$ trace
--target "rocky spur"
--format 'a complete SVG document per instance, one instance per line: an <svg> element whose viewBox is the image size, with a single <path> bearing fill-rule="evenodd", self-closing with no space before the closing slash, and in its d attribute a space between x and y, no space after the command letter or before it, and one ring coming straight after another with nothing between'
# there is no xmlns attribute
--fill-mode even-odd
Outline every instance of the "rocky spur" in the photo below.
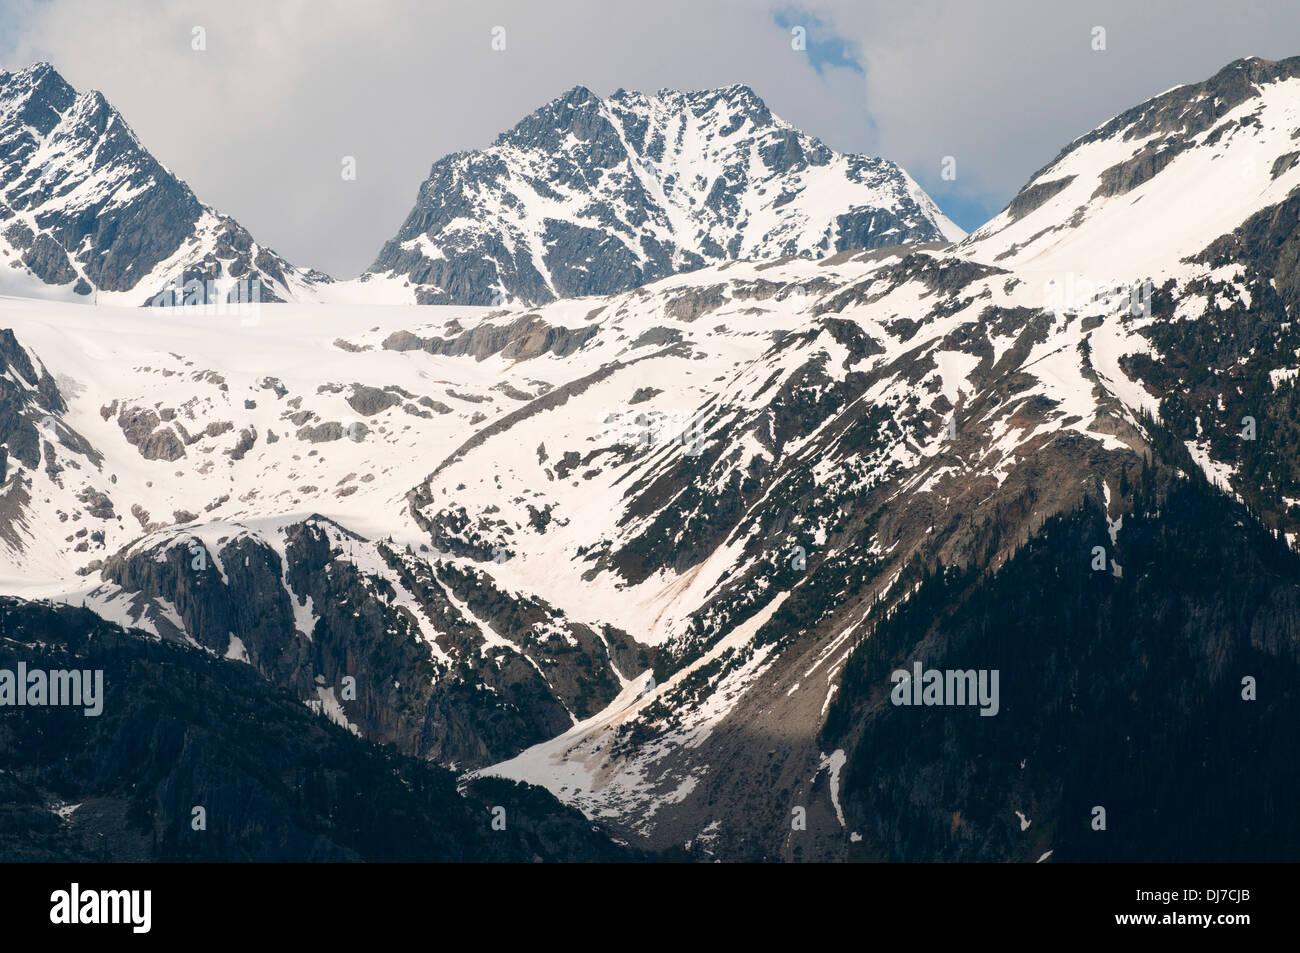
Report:
<svg viewBox="0 0 1300 953"><path fill-rule="evenodd" d="M49 706L81 706L87 718L100 715L103 707L103 670L58 670L28 669L25 662L18 662L16 669L0 668L0 707Z"/></svg>

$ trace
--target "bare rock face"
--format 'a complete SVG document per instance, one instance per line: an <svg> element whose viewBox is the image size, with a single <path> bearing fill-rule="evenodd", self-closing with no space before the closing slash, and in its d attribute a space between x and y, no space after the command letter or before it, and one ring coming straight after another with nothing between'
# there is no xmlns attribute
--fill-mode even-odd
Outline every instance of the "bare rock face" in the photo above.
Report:
<svg viewBox="0 0 1300 953"><path fill-rule="evenodd" d="M357 442L363 440L371 431L367 425L359 421L353 421L346 424L338 421L329 421L316 425L301 426L295 435L300 440L311 443L331 442L345 438Z"/></svg>
<svg viewBox="0 0 1300 953"><path fill-rule="evenodd" d="M524 360L547 354L563 357L579 349L597 333L594 326L576 330L550 325L538 315L530 314L519 317L507 324L483 323L448 338L422 338L407 331L395 331L381 344L385 350L423 350L429 353L448 356L472 356L478 361L499 353L508 358Z"/></svg>
<svg viewBox="0 0 1300 953"><path fill-rule="evenodd" d="M25 252L22 261L30 270L48 284L58 285L72 283L78 276L62 247L48 234L43 233L37 235Z"/></svg>
<svg viewBox="0 0 1300 953"><path fill-rule="evenodd" d="M66 411L66 405L53 380L43 366L38 370L25 350L19 343L10 329L0 329L0 443L7 446L8 453L28 468L36 468L41 463L40 430L45 419Z"/></svg>
<svg viewBox="0 0 1300 953"><path fill-rule="evenodd" d="M252 428L242 428L235 446L227 451L232 460L242 460L248 451L252 449L256 442L257 436L256 430Z"/></svg>
<svg viewBox="0 0 1300 953"><path fill-rule="evenodd" d="M422 397L417 401L420 405L428 408L434 412L441 415L452 413L452 408L442 402L426 397Z"/></svg>
<svg viewBox="0 0 1300 953"><path fill-rule="evenodd" d="M184 444L171 425L163 425L157 413L149 408L124 407L119 413L117 420L127 441L137 448L144 459L174 461L185 456Z"/></svg>
<svg viewBox="0 0 1300 953"><path fill-rule="evenodd" d="M402 396L392 391L358 384L353 384L352 393L347 399L348 404L358 413L368 417L382 412L402 402Z"/></svg>
<svg viewBox="0 0 1300 953"><path fill-rule="evenodd" d="M303 426L294 435L300 440L312 443L329 442L343 438L344 433L342 424L336 421L332 421L313 426Z"/></svg>
<svg viewBox="0 0 1300 953"><path fill-rule="evenodd" d="M665 309L668 315L679 321L688 323L725 303L724 285L714 285L709 287L692 288L673 298Z"/></svg>
<svg viewBox="0 0 1300 953"><path fill-rule="evenodd" d="M87 488L78 496L86 505L87 513L94 518L103 519L112 519L115 515L113 504L107 495L91 488Z"/></svg>
<svg viewBox="0 0 1300 953"><path fill-rule="evenodd" d="M287 395L288 390L278 378L272 377L264 377L261 382L261 387L272 391L278 399L282 398Z"/></svg>
<svg viewBox="0 0 1300 953"><path fill-rule="evenodd" d="M286 528L284 558L258 538L241 534L212 549L182 531L164 543L117 553L104 562L101 576L147 606L161 600L174 608L191 639L221 655L238 639L248 662L266 679L305 698L315 697L319 686L335 688L347 721L369 740L393 744L413 755L465 765L481 765L507 757L572 725L570 711L584 718L603 708L620 690L619 674L647 662L625 635L570 622L548 604L498 590L486 574L434 563L383 543L372 543L317 515ZM364 573L349 557L348 550L365 549L385 568L383 577ZM517 634L514 648L489 641L483 624ZM160 613L154 618L168 641L184 641ZM310 605L313 625L294 615ZM356 692L342 692L343 681L351 676ZM403 590L402 604L394 603L395 585ZM429 634L436 634L437 654L429 646Z"/></svg>

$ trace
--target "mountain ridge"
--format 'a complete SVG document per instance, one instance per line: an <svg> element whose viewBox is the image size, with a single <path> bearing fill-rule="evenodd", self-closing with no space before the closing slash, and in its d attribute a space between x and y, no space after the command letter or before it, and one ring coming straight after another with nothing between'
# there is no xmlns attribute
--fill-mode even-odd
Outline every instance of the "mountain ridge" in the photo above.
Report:
<svg viewBox="0 0 1300 953"><path fill-rule="evenodd" d="M511 299L528 305L576 295L613 293L710 262L791 254L818 254L913 241L951 240L963 235L901 169L886 160L838 154L773 115L751 87L737 85L688 93L666 90L652 96L620 89L604 100L581 84L546 104L497 137L487 149L454 153L435 162L411 214L366 273L408 281L420 303L500 304Z"/></svg>
<svg viewBox="0 0 1300 953"><path fill-rule="evenodd" d="M149 639L240 664L348 733L454 769L467 783L493 776L539 785L622 841L708 860L1127 858L1141 844L1145 860L1297 855L1284 752L1300 719L1296 692L1274 687L1300 664L1300 474L1299 169L1300 81L1279 79L1216 116L1165 164L1137 163L1130 188L1078 205L1169 130L1141 131L1128 119L1066 156L1071 183L979 240L715 263L620 292L529 307L277 305L256 326L177 321L149 310L102 311L33 300L6 305L11 334L1 337L0 577L12 595L82 606ZM915 661L1002 672L1003 702L995 718L955 706L893 708L888 673ZM1250 764L1280 772L1184 811L1163 800L1252 738ZM1104 840L1088 820L1094 805L1108 809L1115 836L1141 818L1142 838ZM1179 718L1217 726L1201 762ZM1059 773L1063 737L1095 760ZM1202 838L1186 832L1212 815L1220 829ZM1280 823L1242 824L1251 811ZM1260 701L1241 692L1257 676Z"/></svg>
<svg viewBox="0 0 1300 953"><path fill-rule="evenodd" d="M233 299L235 284L257 282L261 301L273 302L297 296L328 278L317 272L296 269L270 250L262 247L237 222L198 201L190 187L154 158L117 110L96 89L78 94L48 62L42 62L14 73L0 72L0 289L10 286L21 292L76 298L102 292L104 303L150 304L162 293L172 303L175 287L198 281L204 301Z"/></svg>

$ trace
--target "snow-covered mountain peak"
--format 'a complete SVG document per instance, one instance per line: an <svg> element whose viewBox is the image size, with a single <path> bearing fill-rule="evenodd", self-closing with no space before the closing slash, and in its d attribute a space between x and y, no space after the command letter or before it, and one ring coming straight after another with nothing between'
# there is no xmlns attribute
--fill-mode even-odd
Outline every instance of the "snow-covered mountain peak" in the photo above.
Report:
<svg viewBox="0 0 1300 953"><path fill-rule="evenodd" d="M49 132L76 97L76 93L48 63L42 62L13 73L0 71L0 123L18 122L34 129L43 134Z"/></svg>
<svg viewBox="0 0 1300 953"><path fill-rule="evenodd" d="M1259 210L1281 202L1300 182L1300 57L1277 61L1252 58L1233 62L1205 81L1175 87L1117 116L1070 143L1053 161L1035 175L1000 214L969 236L961 245L962 251L981 260L1061 272L1093 272L1125 277L1150 276L1161 262L1167 266L1200 251Z"/></svg>
<svg viewBox="0 0 1300 953"><path fill-rule="evenodd" d="M962 238L963 233L945 217L902 169L884 159L839 154L772 114L752 88L738 84L720 89L649 94L619 90L604 100L580 85L535 111L483 151L453 154L435 163L402 230L383 249L370 271L406 281L418 303L499 304L509 300L534 304L565 297L615 293L714 262L792 256L824 257L839 250Z"/></svg>
<svg viewBox="0 0 1300 953"><path fill-rule="evenodd" d="M121 115L99 91L76 92L47 62L17 72L0 74L0 293L75 299L100 291L105 302L144 305L170 285L195 280L222 288L236 281L258 281L263 302L299 297L325 276L295 269L269 249L262 247L236 222L201 203L186 184L152 156Z"/></svg>

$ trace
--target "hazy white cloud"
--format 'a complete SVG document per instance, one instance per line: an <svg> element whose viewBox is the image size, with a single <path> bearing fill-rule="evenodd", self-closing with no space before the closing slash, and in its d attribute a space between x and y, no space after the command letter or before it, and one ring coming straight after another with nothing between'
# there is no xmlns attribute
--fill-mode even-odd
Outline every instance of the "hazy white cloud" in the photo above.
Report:
<svg viewBox="0 0 1300 953"><path fill-rule="evenodd" d="M1205 79L1232 60L1252 55L1273 59L1300 54L1300 5L1293 0L1141 0L1090 0L1086 3L1045 3L1040 0L911 0L907 3L857 3L834 0L807 0L805 6L823 17L842 36L856 43L866 72L862 82L866 110L872 119L871 133L859 147L904 164L943 208L968 227L1000 209L1026 180L1071 141L1120 112L1174 86ZM943 156L956 158L957 180L946 183L939 175ZM1093 29L1104 28L1105 51L1093 50Z"/></svg>
<svg viewBox="0 0 1300 953"><path fill-rule="evenodd" d="M363 270L405 217L432 162L448 152L481 147L540 105L580 83L603 95L618 89L697 89L743 81L754 87L775 112L839 150L877 153L899 161L965 225L996 209L1066 142L1124 108L1177 83L1198 80L1240 55L1285 56L1300 35L1297 4L1256 0L1219 23L1223 3L1091 2L1073 13L1026 1L864 3L859 0L722 0L425 3L412 0L181 0L125 3L106 0L0 0L0 66L11 69L47 58L79 89L99 88L120 109L148 147L211 204L232 215L288 259L345 276ZM790 27L807 19L810 54L791 50ZM1093 25L1106 26L1108 51L1095 54L1088 45ZM945 154L957 158L958 180L941 182L938 165ZM357 158L357 181L339 176L343 156ZM506 28L506 51L491 50L492 27ZM206 30L206 51L192 50L193 29Z"/></svg>

